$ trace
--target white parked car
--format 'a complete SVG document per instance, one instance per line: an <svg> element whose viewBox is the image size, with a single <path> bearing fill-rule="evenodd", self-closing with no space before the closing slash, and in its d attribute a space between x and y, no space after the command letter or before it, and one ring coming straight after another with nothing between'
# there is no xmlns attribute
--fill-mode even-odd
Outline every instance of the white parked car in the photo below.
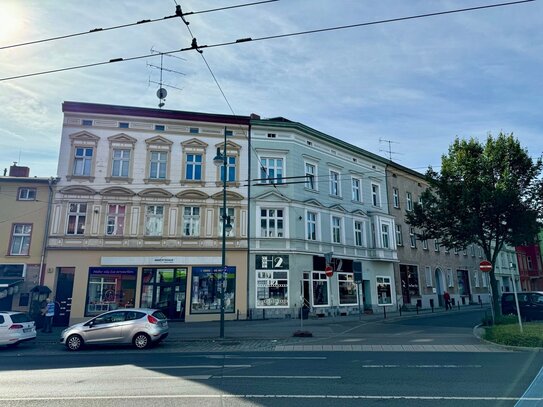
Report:
<svg viewBox="0 0 543 407"><path fill-rule="evenodd" d="M22 342L32 340L36 338L36 332L35 323L26 313L14 311L0 311L0 345L15 346Z"/></svg>

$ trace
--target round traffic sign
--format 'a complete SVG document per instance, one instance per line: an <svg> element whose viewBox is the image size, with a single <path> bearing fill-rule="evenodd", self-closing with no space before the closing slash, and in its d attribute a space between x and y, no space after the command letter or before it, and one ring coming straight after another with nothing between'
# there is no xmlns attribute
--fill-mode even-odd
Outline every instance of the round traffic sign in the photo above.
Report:
<svg viewBox="0 0 543 407"><path fill-rule="evenodd" d="M332 277L333 273L333 268L329 265L328 264L325 268L325 273L327 277Z"/></svg>
<svg viewBox="0 0 543 407"><path fill-rule="evenodd" d="M481 260L479 267L482 272L490 272L492 268L492 265L490 261L484 260L482 262Z"/></svg>

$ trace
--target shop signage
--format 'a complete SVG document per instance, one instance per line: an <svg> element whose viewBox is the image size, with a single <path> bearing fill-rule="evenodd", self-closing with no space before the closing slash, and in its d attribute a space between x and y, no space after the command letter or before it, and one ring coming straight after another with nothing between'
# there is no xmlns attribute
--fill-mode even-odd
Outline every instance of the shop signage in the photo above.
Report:
<svg viewBox="0 0 543 407"><path fill-rule="evenodd" d="M256 255L256 269L266 269L285 270L289 270L289 256L283 255Z"/></svg>
<svg viewBox="0 0 543 407"><path fill-rule="evenodd" d="M101 266L131 266L176 265L189 265L193 264L204 265L204 266L221 264L221 257L204 257L182 256L168 256L146 257L101 257Z"/></svg>
<svg viewBox="0 0 543 407"><path fill-rule="evenodd" d="M92 275L137 275L137 267L89 267L89 274Z"/></svg>

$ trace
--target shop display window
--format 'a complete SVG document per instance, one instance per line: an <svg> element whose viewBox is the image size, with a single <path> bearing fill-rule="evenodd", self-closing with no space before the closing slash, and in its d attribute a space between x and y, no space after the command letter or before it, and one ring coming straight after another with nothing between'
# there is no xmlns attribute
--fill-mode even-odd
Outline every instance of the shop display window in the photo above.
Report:
<svg viewBox="0 0 543 407"><path fill-rule="evenodd" d="M339 300L340 305L357 305L357 292L356 285L354 282L353 273L337 273L338 280Z"/></svg>
<svg viewBox="0 0 543 407"><path fill-rule="evenodd" d="M329 305L328 296L328 278L324 272L313 272L312 275L313 302L313 306L325 306Z"/></svg>
<svg viewBox="0 0 543 407"><path fill-rule="evenodd" d="M104 312L121 308L133 308L135 303L136 280L137 268L133 267L89 267L89 277L87 289L87 296L85 316L92 316Z"/></svg>
<svg viewBox="0 0 543 407"><path fill-rule="evenodd" d="M222 275L223 275L221 267L192 267L191 314L208 313L220 313L220 285L223 280ZM226 280L226 287L224 297L224 305L226 314L235 312L235 287L236 267L227 267Z"/></svg>
<svg viewBox="0 0 543 407"><path fill-rule="evenodd" d="M376 277L377 287L378 301L378 305L383 306L392 305L391 282L390 277Z"/></svg>
<svg viewBox="0 0 543 407"><path fill-rule="evenodd" d="M288 307L288 271L284 270L279 271L267 270L257 270L257 278L256 282L257 286L257 296L256 307Z"/></svg>

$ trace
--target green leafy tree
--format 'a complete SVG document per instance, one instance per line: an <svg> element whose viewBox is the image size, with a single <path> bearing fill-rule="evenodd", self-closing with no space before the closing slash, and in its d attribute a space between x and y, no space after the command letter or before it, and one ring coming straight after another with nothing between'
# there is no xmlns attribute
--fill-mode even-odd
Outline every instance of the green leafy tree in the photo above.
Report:
<svg viewBox="0 0 543 407"><path fill-rule="evenodd" d="M541 158L533 161L514 136L500 133L495 139L489 135L484 144L475 139L463 140L457 138L449 148L448 155L443 155L440 173L430 167L425 176L430 187L422 193L420 202L415 205L414 210L407 213L407 222L417 229L417 235L423 239L432 238L440 240L441 244L449 249L464 249L470 244L480 245L486 257L492 264L492 269L489 274L493 296L492 300L496 313L500 316L499 296L494 266L499 253L506 245L515 246L532 243L540 228L539 215L541 211L542 184L540 179L542 164Z"/></svg>

